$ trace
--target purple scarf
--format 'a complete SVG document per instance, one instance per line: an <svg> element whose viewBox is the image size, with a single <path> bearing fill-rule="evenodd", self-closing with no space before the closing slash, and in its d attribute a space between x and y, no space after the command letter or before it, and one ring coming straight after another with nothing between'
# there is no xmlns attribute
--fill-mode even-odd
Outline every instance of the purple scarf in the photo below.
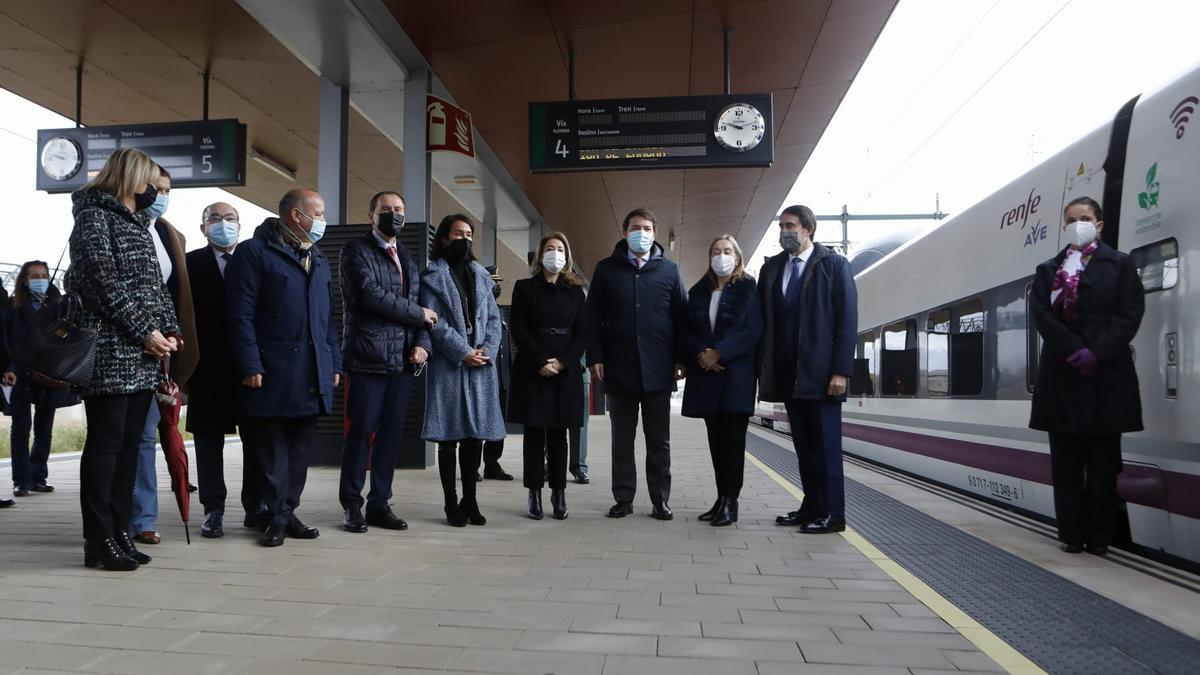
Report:
<svg viewBox="0 0 1200 675"><path fill-rule="evenodd" d="M1098 242L1094 241L1080 250L1069 248L1065 257L1054 277L1051 292L1051 306L1067 318L1074 318L1080 278L1082 272L1088 261L1098 248Z"/></svg>

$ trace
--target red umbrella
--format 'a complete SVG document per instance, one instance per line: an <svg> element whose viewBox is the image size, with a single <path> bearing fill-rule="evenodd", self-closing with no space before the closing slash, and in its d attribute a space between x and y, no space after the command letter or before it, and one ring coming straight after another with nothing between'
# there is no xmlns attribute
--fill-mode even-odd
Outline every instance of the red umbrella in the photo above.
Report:
<svg viewBox="0 0 1200 675"><path fill-rule="evenodd" d="M170 378L167 363L164 359L163 364L164 381L160 384L155 393L161 414L159 426L160 439L171 480L172 488L185 529L185 537L190 546L190 532L187 525L190 511L189 472L189 462L183 439L179 430L179 421L181 409L181 398L178 385Z"/></svg>

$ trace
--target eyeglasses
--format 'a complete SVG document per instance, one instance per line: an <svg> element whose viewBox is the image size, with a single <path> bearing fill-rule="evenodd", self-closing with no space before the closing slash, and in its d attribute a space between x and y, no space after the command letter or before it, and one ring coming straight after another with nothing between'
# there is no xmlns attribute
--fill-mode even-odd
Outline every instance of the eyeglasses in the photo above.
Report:
<svg viewBox="0 0 1200 675"><path fill-rule="evenodd" d="M218 214L212 214L204 222L207 224L215 224L223 221L234 224L239 224L239 216L232 214L222 216Z"/></svg>

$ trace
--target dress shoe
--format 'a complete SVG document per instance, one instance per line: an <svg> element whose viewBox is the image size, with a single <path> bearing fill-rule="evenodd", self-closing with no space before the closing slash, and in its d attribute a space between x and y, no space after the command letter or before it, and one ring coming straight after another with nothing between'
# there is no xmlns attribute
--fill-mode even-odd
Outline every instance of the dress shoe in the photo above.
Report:
<svg viewBox="0 0 1200 675"><path fill-rule="evenodd" d="M285 526L285 533L287 537L298 539L315 539L319 537L319 529L315 527L305 526L297 517L292 516Z"/></svg>
<svg viewBox="0 0 1200 675"><path fill-rule="evenodd" d="M787 526L799 526L813 520L815 516L801 509L789 512L785 515L777 516L775 521L776 525Z"/></svg>
<svg viewBox="0 0 1200 675"><path fill-rule="evenodd" d="M139 543L147 545L155 545L161 543L161 536L155 531L147 530L139 533L133 538Z"/></svg>
<svg viewBox="0 0 1200 675"><path fill-rule="evenodd" d="M13 489L13 495L16 497L23 497L28 496L29 492L24 486L15 486Z"/></svg>
<svg viewBox="0 0 1200 675"><path fill-rule="evenodd" d="M480 511L475 497L464 497L459 504L460 508L465 515L468 521L472 525L481 526L486 525L487 520Z"/></svg>
<svg viewBox="0 0 1200 675"><path fill-rule="evenodd" d="M661 502L653 505L652 513L651 514L653 518L665 521L673 519L673 513L669 506L666 502Z"/></svg>
<svg viewBox="0 0 1200 675"><path fill-rule="evenodd" d="M191 493L197 492L198 488L195 484L191 484L189 481L188 488L188 492Z"/></svg>
<svg viewBox="0 0 1200 675"><path fill-rule="evenodd" d="M223 536L223 512L219 511L210 511L205 517L200 531L202 537L209 538L219 538Z"/></svg>
<svg viewBox="0 0 1200 675"><path fill-rule="evenodd" d="M1063 543L1060 547L1061 550L1067 553L1076 554L1083 552L1084 548L1082 544L1068 543Z"/></svg>
<svg viewBox="0 0 1200 675"><path fill-rule="evenodd" d="M628 502L618 502L606 513L607 517L614 518L622 518L632 514L633 512L632 504Z"/></svg>
<svg viewBox="0 0 1200 675"><path fill-rule="evenodd" d="M502 469L499 464L484 468L483 476L485 479L492 480L510 481L515 480L513 476Z"/></svg>
<svg viewBox="0 0 1200 675"><path fill-rule="evenodd" d="M844 518L836 518L829 516L825 516L811 521L800 526L799 532L807 534L821 534L841 532L845 530L845 522Z"/></svg>
<svg viewBox="0 0 1200 675"><path fill-rule="evenodd" d="M11 499L0 498L0 508L7 508L11 507L15 505L15 501Z"/></svg>
<svg viewBox="0 0 1200 675"><path fill-rule="evenodd" d="M528 497L527 513L530 518L536 520L542 520L544 516L542 501L541 490L535 489L530 489Z"/></svg>
<svg viewBox="0 0 1200 675"><path fill-rule="evenodd" d="M245 528L256 530L260 532L265 532L270 523L270 519L265 505L261 505L252 513L247 513L243 523Z"/></svg>
<svg viewBox="0 0 1200 675"><path fill-rule="evenodd" d="M126 555L120 548L114 538L107 538L102 540L90 540L85 543L85 556L84 563L87 568L100 568L112 571L135 571L139 566L138 562Z"/></svg>
<svg viewBox="0 0 1200 675"><path fill-rule="evenodd" d="M449 501L444 508L447 523L454 527L465 527L467 523L467 518L459 505L456 501Z"/></svg>
<svg viewBox="0 0 1200 675"><path fill-rule="evenodd" d="M120 550L128 557L134 560L140 565L149 564L152 560L151 556L141 552L137 548L127 532L118 532L114 538Z"/></svg>
<svg viewBox="0 0 1200 675"><path fill-rule="evenodd" d="M568 516L568 511L565 499L565 490L553 490L551 499L554 517L559 520L565 520Z"/></svg>
<svg viewBox="0 0 1200 675"><path fill-rule="evenodd" d="M362 513L360 508L356 507L344 509L341 526L346 532L357 533L366 533L368 530L368 524Z"/></svg>
<svg viewBox="0 0 1200 675"><path fill-rule="evenodd" d="M1103 556L1107 555L1109 551L1109 547L1106 545L1086 545L1086 551L1091 554L1098 556Z"/></svg>
<svg viewBox="0 0 1200 675"><path fill-rule="evenodd" d="M30 487L29 490L33 492L46 493L50 493L54 491L54 487L46 484L47 483L39 483Z"/></svg>
<svg viewBox="0 0 1200 675"><path fill-rule="evenodd" d="M286 536L286 525L277 523L271 523L263 533L258 542L261 546L268 547L277 547L282 545Z"/></svg>
<svg viewBox="0 0 1200 675"><path fill-rule="evenodd" d="M738 500L730 498L724 498L720 508L713 518L711 524L718 527L730 525L737 522L738 518Z"/></svg>
<svg viewBox="0 0 1200 675"><path fill-rule="evenodd" d="M369 511L366 517L366 522L372 526L390 530L408 530L408 525L404 520L395 515L389 506L385 506L382 510L376 511Z"/></svg>
<svg viewBox="0 0 1200 675"><path fill-rule="evenodd" d="M573 474L574 476L574 482L577 484L589 484L590 480L586 472L581 472Z"/></svg>
<svg viewBox="0 0 1200 675"><path fill-rule="evenodd" d="M712 521L714 517L721 507L724 497L719 495L710 509L697 516L697 521Z"/></svg>

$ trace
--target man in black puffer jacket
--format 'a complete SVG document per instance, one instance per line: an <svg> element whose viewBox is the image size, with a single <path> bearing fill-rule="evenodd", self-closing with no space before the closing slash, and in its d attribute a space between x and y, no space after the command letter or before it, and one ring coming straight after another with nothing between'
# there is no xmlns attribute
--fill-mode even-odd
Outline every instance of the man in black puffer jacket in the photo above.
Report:
<svg viewBox="0 0 1200 675"><path fill-rule="evenodd" d="M428 330L438 319L434 312L418 305L419 270L407 251L395 239L404 222L404 201L398 193L387 191L373 195L368 208L374 228L362 238L348 242L341 252L340 279L344 303L343 368L349 374L346 401L349 424L345 432L339 497L344 510L342 528L348 532L365 533L369 524L387 529L404 530L408 525L390 509L395 460L413 384L413 370L423 367L431 348ZM368 455L371 461L371 485L364 518L362 496Z"/></svg>

